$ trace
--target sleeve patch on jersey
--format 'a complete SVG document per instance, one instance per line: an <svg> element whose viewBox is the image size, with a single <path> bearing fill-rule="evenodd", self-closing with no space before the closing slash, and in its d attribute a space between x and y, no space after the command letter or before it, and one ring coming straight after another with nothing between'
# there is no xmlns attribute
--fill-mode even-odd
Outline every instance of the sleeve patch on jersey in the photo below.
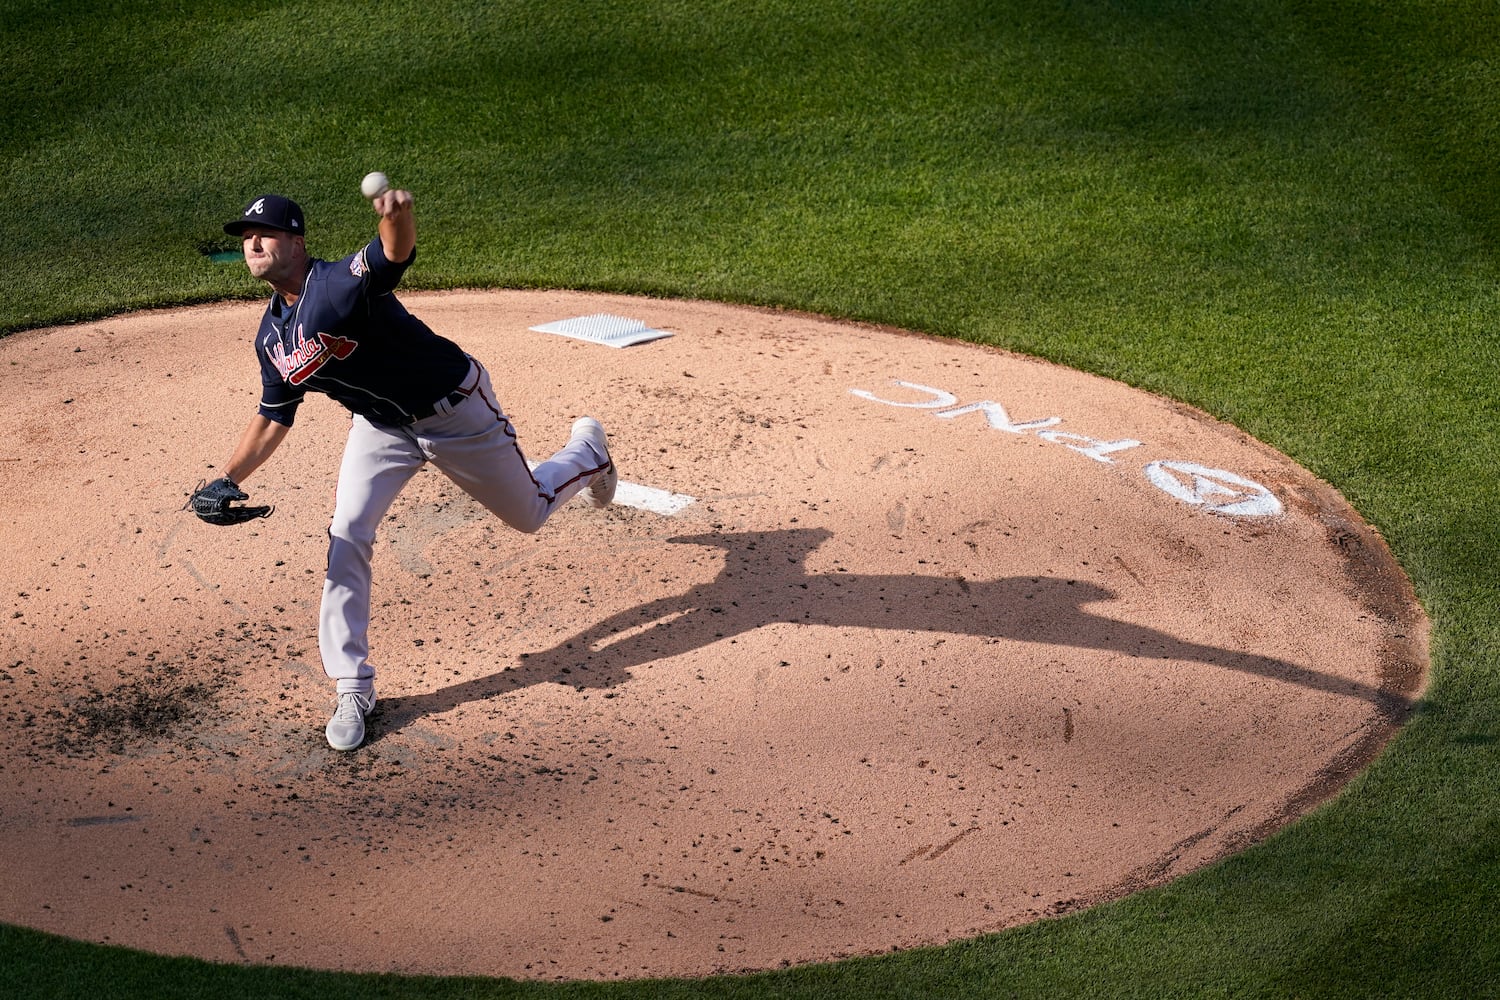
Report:
<svg viewBox="0 0 1500 1000"><path fill-rule="evenodd" d="M368 263L366 257L366 250L363 249L351 258L349 266L350 273L357 278L363 277L368 272Z"/></svg>

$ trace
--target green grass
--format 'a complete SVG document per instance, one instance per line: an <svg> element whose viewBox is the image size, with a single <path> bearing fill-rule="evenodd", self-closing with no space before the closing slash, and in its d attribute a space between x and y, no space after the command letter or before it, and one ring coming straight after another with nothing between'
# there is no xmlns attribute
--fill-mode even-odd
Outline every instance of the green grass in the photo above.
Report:
<svg viewBox="0 0 1500 1000"><path fill-rule="evenodd" d="M241 269L208 261L222 222L263 190L290 192L308 209L314 253L342 253L371 232L357 180L377 166L416 191L423 240L409 286L565 286L774 304L893 324L1026 351L1186 400L1245 428L1336 485L1387 537L1435 622L1433 684L1413 723L1339 799L1252 851L1163 888L1074 916L943 948L758 976L683 983L566 986L332 975L175 961L0 928L0 967L18 996L616 997L657 996L1500 997L1500 490L1496 394L1500 325L1500 7L1477 0L1196 0L854 0L427 3L0 3L6 42L0 74L0 332L149 306L262 294Z"/></svg>

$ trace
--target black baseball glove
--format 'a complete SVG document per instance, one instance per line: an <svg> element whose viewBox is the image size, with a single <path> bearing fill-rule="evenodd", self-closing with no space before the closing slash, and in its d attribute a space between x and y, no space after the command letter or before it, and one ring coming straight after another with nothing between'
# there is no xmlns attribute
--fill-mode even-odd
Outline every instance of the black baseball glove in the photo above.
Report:
<svg viewBox="0 0 1500 1000"><path fill-rule="evenodd" d="M269 506L230 505L236 502L248 499L248 495L240 489L236 483L226 476L205 484L201 481L185 506L207 523L218 525L233 525L256 519L270 516L275 507Z"/></svg>

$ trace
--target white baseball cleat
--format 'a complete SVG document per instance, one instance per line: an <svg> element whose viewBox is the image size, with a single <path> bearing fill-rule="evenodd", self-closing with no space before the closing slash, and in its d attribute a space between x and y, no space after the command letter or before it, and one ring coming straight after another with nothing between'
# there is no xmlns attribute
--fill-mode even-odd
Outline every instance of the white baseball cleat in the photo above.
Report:
<svg viewBox="0 0 1500 1000"><path fill-rule="evenodd" d="M365 719L373 710L376 700L373 688L369 693L346 692L339 693L335 712L325 728L325 735L330 746L335 750L348 751L359 747L365 738Z"/></svg>
<svg viewBox="0 0 1500 1000"><path fill-rule="evenodd" d="M619 475L610 455L605 432L601 424L593 417L581 417L572 425L571 437L584 439L606 464L606 468L593 476L585 492L585 498L590 505L597 508L607 507L614 499Z"/></svg>

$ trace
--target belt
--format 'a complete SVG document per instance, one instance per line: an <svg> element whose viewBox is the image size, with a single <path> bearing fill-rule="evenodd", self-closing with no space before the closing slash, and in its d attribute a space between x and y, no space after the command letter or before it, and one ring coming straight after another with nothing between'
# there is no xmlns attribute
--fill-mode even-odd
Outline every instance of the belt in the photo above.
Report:
<svg viewBox="0 0 1500 1000"><path fill-rule="evenodd" d="M475 360L470 357L470 367L459 387L440 399L415 409L406 424L413 423L430 418L438 413L441 404L446 404L450 409L456 407L473 394L479 383L483 371ZM469 382L470 376L474 377L472 383L465 387L464 383Z"/></svg>
<svg viewBox="0 0 1500 1000"><path fill-rule="evenodd" d="M439 402L445 402L451 407L455 407L468 397L471 392L461 389L456 389L441 400L416 408L412 413L409 423L413 423L430 418L438 412Z"/></svg>

